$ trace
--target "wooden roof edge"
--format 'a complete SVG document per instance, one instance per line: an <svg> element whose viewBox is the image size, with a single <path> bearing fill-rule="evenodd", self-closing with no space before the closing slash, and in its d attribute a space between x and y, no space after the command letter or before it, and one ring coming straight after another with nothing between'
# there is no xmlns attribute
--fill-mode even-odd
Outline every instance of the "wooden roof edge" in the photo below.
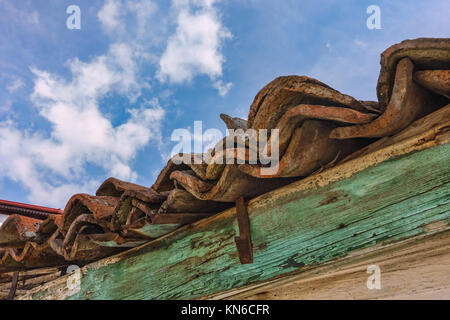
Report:
<svg viewBox="0 0 450 320"><path fill-rule="evenodd" d="M375 224L385 220L368 221L377 217L367 217L363 209L376 210L367 204L371 197L380 197L379 191L374 187L369 195L360 190L353 191L362 193L356 196L361 202L352 202L352 208L343 208L330 217L326 217L334 202L347 201L337 193L344 187L366 181L368 185L378 184L381 188L386 181L379 180L368 171L375 170L385 175L379 179L405 179L401 189L389 190L385 197L410 194L410 197L424 197L427 191L420 189L431 186L407 186L412 175L428 175L427 179L433 179L435 191L426 195L431 198L426 201L443 202L436 190L442 193L449 192L439 184L442 176L448 178L449 172L445 170L450 152L450 119L430 114L425 122L427 130L422 132L412 125L409 129L415 134L409 136L402 133L405 138L391 145L387 144L372 152L258 197L249 201L248 208L255 251L255 261L253 266L239 264L233 239L237 228L235 207L219 214L180 228L169 234L141 246L83 267L81 271L81 286L78 291L68 290L66 283L68 275L34 289L20 298L26 299L39 298L76 299L89 298L114 299L122 297L143 297L153 299L197 298L215 293L207 290L225 291L229 285L226 270L232 270L235 281L232 288L238 288L272 279L302 268L303 259L296 250L282 247L273 252L273 246L279 246L280 239L296 243L308 229L300 223L311 223L310 219L314 217L315 227L333 228L333 233L345 235L347 223L354 223L358 233L350 240L356 242L339 249L348 253L358 249L357 241L366 241L361 247L369 247L374 243L414 237L423 232L423 225L435 222L435 217L430 209L407 215L411 221L403 219L403 225L397 225L398 221L386 222L384 229L388 228L385 235L379 235ZM279 207L290 203L298 209L310 205L312 201L321 207L322 220L316 215L305 217L310 213L294 210L281 213ZM129 268L126 279L113 272L125 264L128 258L133 258L133 264L149 263L144 275ZM95 277L83 277L98 270L111 271L110 277L102 284L92 282ZM219 261L223 266L223 272L213 278L207 273L211 270L207 261ZM173 275L173 283L166 283L155 275L162 269ZM171 256L173 261L167 265L150 264L160 255ZM202 293L192 294L192 290L198 290L199 281L203 283L215 282L214 289L205 287ZM354 215L364 216L363 220L352 222L355 216L347 216L349 210L354 212L359 209ZM190 251L179 254L180 247L185 247L186 242L190 242ZM388 213L399 219L407 213L402 211ZM187 270L181 269L186 259L192 259ZM144 287L131 288L125 284L130 281ZM374 226L373 234L363 236L369 226ZM439 213L440 218L450 220L448 209L446 214ZM257 271L260 264L268 268L265 272ZM101 284L105 290L90 290ZM350 220L334 226L338 219ZM299 225L293 224L288 218L295 218ZM335 257L327 257L329 262L340 256L341 252ZM393 201L384 206L398 206ZM266 240L269 228L272 239ZM275 268L270 265L281 259ZM176 281L179 277L183 278L183 284ZM311 215L317 209L310 206ZM338 236L335 241L347 241ZM315 202L323 196L322 204ZM318 236L316 241L327 241ZM310 253L301 252L311 259ZM266 261L268 255L272 255L270 261ZM343 186L333 191L338 184ZM277 226L283 229L280 235ZM384 212L388 209L379 208Z"/></svg>

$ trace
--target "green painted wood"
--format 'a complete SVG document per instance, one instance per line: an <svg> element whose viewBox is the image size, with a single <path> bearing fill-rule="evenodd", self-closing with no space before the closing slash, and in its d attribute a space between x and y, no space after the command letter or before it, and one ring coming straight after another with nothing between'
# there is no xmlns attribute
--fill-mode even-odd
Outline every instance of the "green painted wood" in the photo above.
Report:
<svg viewBox="0 0 450 320"><path fill-rule="evenodd" d="M181 226L180 224L147 224L143 226L143 227L135 229L130 229L137 233L139 233L145 236L153 238L157 238L169 233L175 230Z"/></svg>
<svg viewBox="0 0 450 320"><path fill-rule="evenodd" d="M138 249L134 249L109 262L84 267L80 290L68 298L73 299L173 299L194 298L271 279L309 266L316 265L344 256L355 249L368 247L381 242L391 242L421 234L427 224L439 220L450 223L450 144L446 144L386 161L355 174L349 178L331 183L323 187L294 188L282 192L272 199L273 194L260 197L258 202L264 205L249 207L254 254L254 264L239 265L234 239L238 227L234 209L209 219L207 223L200 222ZM48 297L54 289L51 285L32 295L33 299Z"/></svg>

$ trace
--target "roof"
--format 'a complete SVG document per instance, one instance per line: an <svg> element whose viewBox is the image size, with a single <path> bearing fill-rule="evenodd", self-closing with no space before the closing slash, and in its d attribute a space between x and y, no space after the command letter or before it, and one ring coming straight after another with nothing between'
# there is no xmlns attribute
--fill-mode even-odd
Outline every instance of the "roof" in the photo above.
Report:
<svg viewBox="0 0 450 320"><path fill-rule="evenodd" d="M98 300L113 299L219 299L229 294L229 290L243 292L257 288L278 288L295 274L302 278L310 272L323 279L320 270L328 272L342 271L342 260L354 261L360 267L348 270L353 278L367 279L367 266L374 263L381 268L385 285L380 295L399 292L399 282L385 280L398 277L398 273L417 271L417 261L433 269L433 278L440 284L431 288L443 287L442 276L450 282L442 263L443 253L450 254L450 197L448 161L450 153L450 104L418 120L394 136L379 140L371 145L369 154L366 149L356 158L245 202L245 209L239 199L236 206L213 216L177 229L169 234L122 253L88 264L72 275L64 276L20 295L18 299ZM235 239L251 239L252 264L238 263L245 252ZM409 289L430 291L430 283L419 281L423 286L409 282ZM407 256L411 263L405 271L395 256ZM252 233L246 233L241 218L246 211ZM259 299L267 297L267 290L261 289ZM363 280L357 287L367 293ZM307 283L303 282L297 289L301 291ZM68 286L68 282L82 285ZM329 297L333 297L334 292L328 291ZM334 277L341 283L342 277Z"/></svg>
<svg viewBox="0 0 450 320"><path fill-rule="evenodd" d="M234 205L234 201L241 197L252 198L328 168L358 156L362 150L370 150L370 145L374 140L398 133L423 116L449 104L450 90L450 39L423 39L407 40L388 49L382 54L380 75L377 88L379 101L362 101L341 93L320 81L304 76L288 76L276 78L260 91L251 105L247 120L220 115L229 129L279 129L280 162L278 170L268 175L264 173L265 165L260 161L254 164L248 161L248 146L233 146L230 153L220 152L211 154L213 160L231 156L236 160L235 164L222 164L218 161L183 164L177 164L173 159L169 160L151 188L111 178L107 179L97 190L96 195L78 194L71 197L61 214L50 214L43 220L16 214L9 217L0 228L0 272L72 264L85 264L133 247L168 233L184 225L220 212ZM21 208L38 212L37 208ZM199 156L191 153L188 158L194 158ZM268 144L266 151L271 151Z"/></svg>

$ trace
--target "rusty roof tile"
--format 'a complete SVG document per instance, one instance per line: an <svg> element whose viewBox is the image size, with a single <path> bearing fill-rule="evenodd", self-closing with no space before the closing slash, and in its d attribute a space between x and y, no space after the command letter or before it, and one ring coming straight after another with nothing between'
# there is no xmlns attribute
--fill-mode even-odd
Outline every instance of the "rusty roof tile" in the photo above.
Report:
<svg viewBox="0 0 450 320"><path fill-rule="evenodd" d="M248 127L247 120L242 119L235 117L231 117L227 115L222 113L221 115L220 113L220 117L225 123L227 128L230 129L236 130L241 129L247 129Z"/></svg>
<svg viewBox="0 0 450 320"><path fill-rule="evenodd" d="M170 174L174 171L181 170L188 170L189 168L187 165L183 164L177 164L172 161L172 159L169 159L166 165L161 171L152 187L153 190L160 193L167 191L169 191L173 189L173 183L170 178Z"/></svg>
<svg viewBox="0 0 450 320"><path fill-rule="evenodd" d="M96 196L106 196L119 197L125 192L132 193L143 201L150 202L161 202L165 200L165 196L162 195L153 190L153 189L138 185L133 183L125 182L115 178L110 178L105 180L96 192Z"/></svg>
<svg viewBox="0 0 450 320"><path fill-rule="evenodd" d="M357 141L337 141L329 138L330 133L334 127L322 121L312 120L305 120L300 128L295 128L286 150L279 161L279 168L274 174L270 175L264 174L260 165L255 165L245 164L239 165L239 169L246 173L255 177L263 178L286 177L299 177L307 175L326 165L338 157L342 157L356 150Z"/></svg>
<svg viewBox="0 0 450 320"><path fill-rule="evenodd" d="M64 210L62 224L61 228L63 231L67 231L72 223L79 215L89 213L93 214L96 219L106 219L112 216L119 199L117 197L107 196L93 196L86 194L76 194L69 200Z"/></svg>
<svg viewBox="0 0 450 320"><path fill-rule="evenodd" d="M386 108L389 103L393 89L397 63L403 58L408 57L414 64L418 70L450 69L450 38L420 38L412 40L405 40L386 49L381 55L380 63L381 67L377 85L377 94L379 103L382 110Z"/></svg>
<svg viewBox="0 0 450 320"><path fill-rule="evenodd" d="M252 177L239 170L236 164L230 164L225 166L220 178L216 181L206 183L198 177L186 171L174 171L170 177L198 199L205 200L210 200L224 202L233 202L238 198L242 196L247 197L252 197L280 187L294 181L290 179L273 179L266 181Z"/></svg>
<svg viewBox="0 0 450 320"><path fill-rule="evenodd" d="M34 239L36 237L36 233L42 220L32 218L24 216L18 215L10 215L0 227L0 246L5 246L14 247L22 245L26 241Z"/></svg>
<svg viewBox="0 0 450 320"><path fill-rule="evenodd" d="M332 132L330 136L337 139L344 139L366 137L380 137L392 135L402 130L415 120L429 113L442 106L432 95L429 91L417 84L413 79L413 74L414 66L411 60L407 57L400 60L397 64L394 85L392 91L392 95L384 113L370 123L364 125L350 126L337 128Z"/></svg>
<svg viewBox="0 0 450 320"><path fill-rule="evenodd" d="M425 70L421 71L416 71L413 76L415 81L427 89L439 95L445 96L446 98L450 99L450 70Z"/></svg>
<svg viewBox="0 0 450 320"><path fill-rule="evenodd" d="M190 193L185 190L181 189L173 189L170 193L166 201L159 207L158 213L216 213L224 210L230 207L231 204L212 201L199 200Z"/></svg>
<svg viewBox="0 0 450 320"><path fill-rule="evenodd" d="M323 83L315 79L304 76L285 76L277 78L263 88L257 95L250 108L248 119L248 127L256 129L272 129L281 117L290 107L302 104L307 104L330 105L346 107L363 112L368 110L362 103L347 95L342 94Z"/></svg>

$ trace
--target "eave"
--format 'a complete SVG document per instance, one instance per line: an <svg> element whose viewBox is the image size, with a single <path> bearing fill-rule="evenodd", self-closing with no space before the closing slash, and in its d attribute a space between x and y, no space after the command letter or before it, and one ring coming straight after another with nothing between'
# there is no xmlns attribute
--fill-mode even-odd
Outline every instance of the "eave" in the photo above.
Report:
<svg viewBox="0 0 450 320"><path fill-rule="evenodd" d="M450 211L450 172L448 164L450 158L449 105L417 122L398 135L379 143L377 148L357 158L340 164L335 167L255 198L248 202L248 208L254 252L254 263L244 265L239 263L234 238L238 233L236 209L232 208L214 216L180 228L169 234L141 246L83 267L79 273L65 276L34 289L20 298L25 299L190 299L241 296L225 292L246 291L255 286L263 287L273 281L289 281L289 278L327 265L334 273L342 260L356 255L362 251L376 253L387 247L406 243L420 243L421 239L438 239L441 246L448 250ZM68 285L76 276L81 286L74 288ZM437 272L435 282L443 277ZM440 274L448 269L440 267ZM328 298L332 298L334 292L330 291Z"/></svg>

